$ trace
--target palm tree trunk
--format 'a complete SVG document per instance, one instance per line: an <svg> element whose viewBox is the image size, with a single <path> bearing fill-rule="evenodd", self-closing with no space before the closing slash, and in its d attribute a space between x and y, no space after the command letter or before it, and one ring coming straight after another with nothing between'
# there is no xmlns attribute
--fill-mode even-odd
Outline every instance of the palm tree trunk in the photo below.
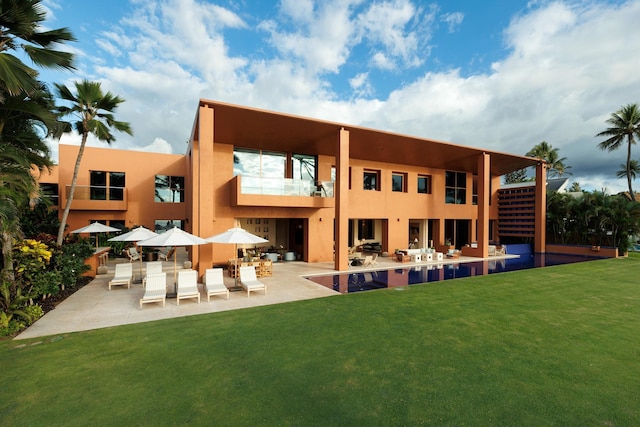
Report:
<svg viewBox="0 0 640 427"><path fill-rule="evenodd" d="M627 167L627 177L629 192L632 201L635 201L635 197L634 193L632 189L631 164L631 146L633 141L632 138L632 134L628 134L628 144Z"/></svg>
<svg viewBox="0 0 640 427"><path fill-rule="evenodd" d="M88 133L83 133L80 147L78 153L74 169L74 172L69 193L63 213L60 224L58 232L57 241L58 246L61 246L64 236L64 232L70 209L73 199L83 153L87 139Z"/></svg>

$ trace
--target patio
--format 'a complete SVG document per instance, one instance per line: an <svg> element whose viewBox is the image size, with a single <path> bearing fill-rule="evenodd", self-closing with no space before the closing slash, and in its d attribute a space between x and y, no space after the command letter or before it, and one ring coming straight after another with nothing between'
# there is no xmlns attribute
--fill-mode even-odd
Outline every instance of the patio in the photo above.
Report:
<svg viewBox="0 0 640 427"><path fill-rule="evenodd" d="M258 291L247 298L246 292L231 292L228 300L213 295L208 303L200 285L202 302L199 304L191 300L183 300L177 307L175 299L168 299L164 308L159 304L147 304L140 308L139 303L143 290L141 283L133 283L130 288L118 287L108 291L108 282L114 275L116 263L126 263L126 259L118 258L108 260L108 273L96 276L94 280L72 295L15 338L24 339L138 323L172 318L233 310L323 297L340 295L339 293L305 279L304 276L335 273L333 262L311 264L297 261L273 263L273 276L259 279L268 287L267 296ZM349 271L367 271L427 264L425 263L398 263L394 257L384 258L378 257L379 265L374 268L350 267ZM168 280L173 281L174 263L170 261L163 261L163 271L167 273ZM456 259L446 259L437 263L442 264L477 261L478 258L461 257ZM179 249L177 253L177 265L180 270L187 257L185 249ZM234 280L225 273L224 278L226 287L234 287ZM134 278L139 278L139 266L134 262Z"/></svg>

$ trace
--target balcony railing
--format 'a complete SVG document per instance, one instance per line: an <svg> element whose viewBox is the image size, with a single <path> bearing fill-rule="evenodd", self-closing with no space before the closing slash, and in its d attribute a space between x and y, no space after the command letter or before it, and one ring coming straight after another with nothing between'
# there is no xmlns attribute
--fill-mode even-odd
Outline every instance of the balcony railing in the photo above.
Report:
<svg viewBox="0 0 640 427"><path fill-rule="evenodd" d="M244 194L281 196L328 197L334 197L334 181L318 181L317 184L312 181L286 178L268 178L260 177L242 176L240 192Z"/></svg>
<svg viewBox="0 0 640 427"><path fill-rule="evenodd" d="M123 187L116 187L76 185L72 205L72 209L89 210L127 210L127 189ZM69 195L71 186L67 185L65 189L65 202Z"/></svg>

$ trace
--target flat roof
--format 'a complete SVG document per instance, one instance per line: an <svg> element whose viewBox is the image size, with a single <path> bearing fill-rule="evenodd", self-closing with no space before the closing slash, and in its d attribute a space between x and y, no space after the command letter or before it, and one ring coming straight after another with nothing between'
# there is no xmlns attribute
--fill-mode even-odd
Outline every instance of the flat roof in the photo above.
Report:
<svg viewBox="0 0 640 427"><path fill-rule="evenodd" d="M271 151L292 152L302 154L336 156L339 131L343 128L349 131L350 158L376 162L391 163L477 173L479 154L486 153L491 156L491 175L502 175L520 169L536 165L541 160L534 158L466 146L440 141L322 120L225 103L211 100L201 99L198 106L214 108L214 137L216 142L241 147ZM192 139L197 132L198 116L196 116Z"/></svg>

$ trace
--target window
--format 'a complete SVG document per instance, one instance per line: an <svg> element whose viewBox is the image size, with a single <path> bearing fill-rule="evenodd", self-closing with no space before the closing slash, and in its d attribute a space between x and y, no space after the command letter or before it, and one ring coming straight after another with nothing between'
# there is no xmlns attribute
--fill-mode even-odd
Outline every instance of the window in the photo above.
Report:
<svg viewBox="0 0 640 427"><path fill-rule="evenodd" d="M392 191L395 192L406 192L406 175L405 173L393 172L392 175Z"/></svg>
<svg viewBox="0 0 640 427"><path fill-rule="evenodd" d="M317 174L316 171L316 163L317 165L316 157L314 156L299 154L293 154L291 159L292 167L292 178L302 180L311 181L315 182Z"/></svg>
<svg viewBox="0 0 640 427"><path fill-rule="evenodd" d="M177 176L157 175L155 177L155 202L170 203L184 203L184 177Z"/></svg>
<svg viewBox="0 0 640 427"><path fill-rule="evenodd" d="M58 184L43 183L39 184L41 190L42 198L48 200L53 206L57 206L59 202Z"/></svg>
<svg viewBox="0 0 640 427"><path fill-rule="evenodd" d="M241 148L235 148L233 157L234 167L234 176L239 175L268 178L285 178L286 153L283 153ZM314 170L315 168L315 160L314 162Z"/></svg>
<svg viewBox="0 0 640 427"><path fill-rule="evenodd" d="M418 187L417 191L418 193L427 194L431 194L431 176L425 175L419 175L418 178Z"/></svg>
<svg viewBox="0 0 640 427"><path fill-rule="evenodd" d="M90 171L90 200L124 200L125 176L125 172Z"/></svg>
<svg viewBox="0 0 640 427"><path fill-rule="evenodd" d="M368 170L364 171L363 179L364 183L363 188L366 190L371 190L380 191L379 181L380 171Z"/></svg>
<svg viewBox="0 0 640 427"><path fill-rule="evenodd" d="M466 204L466 174L462 172L458 172L446 171L445 176L445 203L450 204Z"/></svg>
<svg viewBox="0 0 640 427"><path fill-rule="evenodd" d="M184 229L184 221L182 220L155 220L155 232L163 232L171 229L175 227L177 227L181 229Z"/></svg>

